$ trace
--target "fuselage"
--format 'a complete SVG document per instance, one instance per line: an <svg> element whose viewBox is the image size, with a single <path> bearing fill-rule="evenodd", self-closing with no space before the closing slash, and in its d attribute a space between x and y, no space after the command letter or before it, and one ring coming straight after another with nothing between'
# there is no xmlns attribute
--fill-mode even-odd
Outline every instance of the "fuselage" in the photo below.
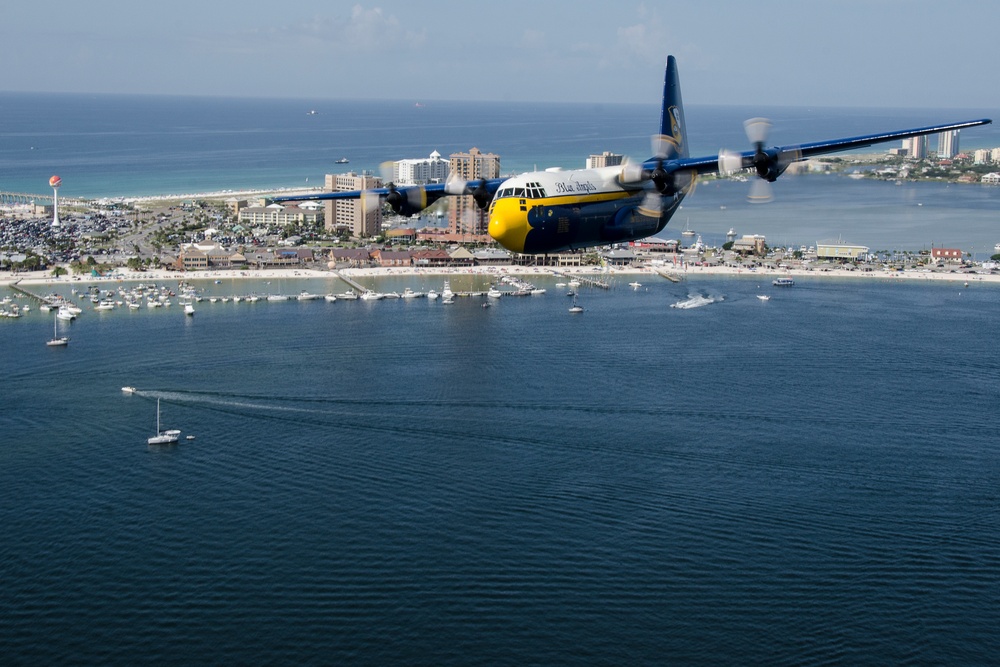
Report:
<svg viewBox="0 0 1000 667"><path fill-rule="evenodd" d="M498 189L489 207L489 235L505 247L515 252L530 253L556 252L644 238L661 230L679 205L684 193L662 197L639 186L630 187L620 182L621 166L579 170L549 170L522 174L508 179ZM648 206L650 197L659 197L659 203L653 207Z"/></svg>

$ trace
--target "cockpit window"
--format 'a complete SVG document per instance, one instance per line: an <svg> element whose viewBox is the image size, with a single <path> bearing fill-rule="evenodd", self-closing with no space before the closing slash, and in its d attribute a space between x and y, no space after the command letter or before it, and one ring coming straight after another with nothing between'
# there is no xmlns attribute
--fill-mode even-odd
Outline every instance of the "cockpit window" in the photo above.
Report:
<svg viewBox="0 0 1000 667"><path fill-rule="evenodd" d="M500 189L497 194L497 199L514 197L524 199L540 199L546 196L544 188L538 183L527 183L522 187L509 187Z"/></svg>

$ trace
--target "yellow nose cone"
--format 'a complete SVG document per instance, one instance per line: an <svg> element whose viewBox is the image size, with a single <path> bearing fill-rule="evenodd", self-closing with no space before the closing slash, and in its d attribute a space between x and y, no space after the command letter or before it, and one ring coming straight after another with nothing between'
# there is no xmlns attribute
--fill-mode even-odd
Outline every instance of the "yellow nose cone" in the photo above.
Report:
<svg viewBox="0 0 1000 667"><path fill-rule="evenodd" d="M527 222L526 212L520 211L516 199L496 202L491 215L488 231L491 237L504 247L514 252L523 252L524 250L526 236L530 228Z"/></svg>

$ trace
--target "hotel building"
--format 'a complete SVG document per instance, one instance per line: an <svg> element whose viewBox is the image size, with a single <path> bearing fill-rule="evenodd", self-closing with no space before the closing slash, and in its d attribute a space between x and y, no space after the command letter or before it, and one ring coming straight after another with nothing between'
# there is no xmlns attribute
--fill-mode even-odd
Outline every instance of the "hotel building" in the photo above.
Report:
<svg viewBox="0 0 1000 667"><path fill-rule="evenodd" d="M480 209L470 195L451 197L449 209L449 233L463 237L482 236L484 241L488 239L487 235L488 225L488 211ZM472 148L468 153L454 153L449 156L449 171L461 180L489 179L500 177L500 156L492 153L483 153L477 148Z"/></svg>

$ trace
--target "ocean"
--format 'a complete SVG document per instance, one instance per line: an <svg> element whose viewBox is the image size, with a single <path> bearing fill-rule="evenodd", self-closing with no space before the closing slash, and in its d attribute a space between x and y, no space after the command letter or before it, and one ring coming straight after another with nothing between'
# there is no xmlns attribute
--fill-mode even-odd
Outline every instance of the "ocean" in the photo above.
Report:
<svg viewBox="0 0 1000 667"><path fill-rule="evenodd" d="M618 278L610 291L583 288L577 316L553 278L537 278L545 296L503 299L489 310L470 298L445 307L440 301L200 303L190 319L177 308L88 312L62 329L72 340L66 349L45 347L53 321L38 311L0 323L0 581L0 654L8 664L296 663L431 664L785 664L991 664L1000 649L996 585L1000 572L999 456L994 416L1000 393L995 333L1000 323L1000 291L989 285L802 278L790 289L772 288L767 278L702 276L677 284L644 275L637 291ZM61 174L66 196L110 196L296 185L320 177L343 155L358 169L388 159L477 147L502 154L505 168L581 164L586 154L608 150L644 155L659 109L610 105L466 105L279 102L11 95L0 96L6 124L0 134L0 190L42 192L50 174ZM779 180L774 205L746 206L738 183L703 183L675 219L709 236L729 229L811 244L840 218L851 242L925 245L965 238L976 253L995 243L996 189L926 184L895 186L830 176ZM768 114L793 141L991 115L950 111L929 118L848 111L716 110L734 126L708 135L698 107L687 108L692 140L700 154L743 142L740 119ZM200 281L204 294L340 292L335 280L289 278L281 281ZM195 436L173 447L149 448L159 399L165 425ZM440 288L440 276L367 279L380 290ZM350 108L377 133L338 131ZM455 289L480 289L483 278L452 276Z"/></svg>
<svg viewBox="0 0 1000 667"><path fill-rule="evenodd" d="M801 278L792 289L751 277L694 277L679 285L648 276L636 291L617 278L610 291L581 287L579 316L553 278L536 278L545 296L502 299L489 310L470 298L449 306L430 301L199 303L194 318L175 308L88 312L68 326L69 348L47 348L50 318L38 313L0 324L4 397L0 409L0 650L7 664L313 663L420 664L646 664L991 663L1000 647L996 584L1000 571L999 458L994 415L1000 393L995 333L1000 323L1000 291L992 286ZM335 280L199 283L205 294L341 291ZM165 426L197 437L171 447L148 447L159 398ZM440 288L440 276L364 279L383 290ZM479 289L485 278L452 276L455 289Z"/></svg>

